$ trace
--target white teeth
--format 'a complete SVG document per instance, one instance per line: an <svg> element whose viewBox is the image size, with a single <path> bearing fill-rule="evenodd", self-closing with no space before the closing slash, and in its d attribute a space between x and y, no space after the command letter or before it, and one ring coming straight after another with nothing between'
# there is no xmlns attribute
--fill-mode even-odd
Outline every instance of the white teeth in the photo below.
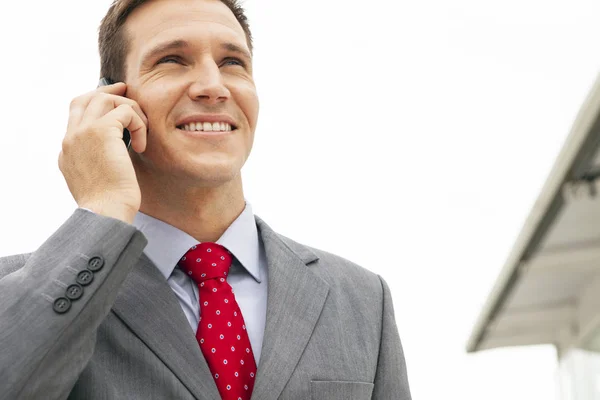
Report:
<svg viewBox="0 0 600 400"><path fill-rule="evenodd" d="M187 124L180 126L181 129L187 131L209 131L207 132L216 131L227 132L232 131L232 126L225 122L216 122L212 123L208 122L197 122L193 123Z"/></svg>

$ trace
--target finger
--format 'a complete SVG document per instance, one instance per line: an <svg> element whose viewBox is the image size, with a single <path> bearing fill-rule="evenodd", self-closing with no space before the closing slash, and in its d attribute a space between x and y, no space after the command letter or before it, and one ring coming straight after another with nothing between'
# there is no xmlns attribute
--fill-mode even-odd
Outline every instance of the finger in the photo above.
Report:
<svg viewBox="0 0 600 400"><path fill-rule="evenodd" d="M133 108L139 115L146 125L148 125L148 121L147 117L139 105L135 100L130 99L126 97L127 87L126 83L120 82L111 85L103 86L98 87L97 92L104 92L113 95L117 96L118 100L123 100L127 103L131 104ZM115 109L121 103L115 103Z"/></svg>
<svg viewBox="0 0 600 400"><path fill-rule="evenodd" d="M109 85L102 86L98 86L95 92L99 92L112 94L115 95L124 96L126 92L127 86L124 82L119 82Z"/></svg>
<svg viewBox="0 0 600 400"><path fill-rule="evenodd" d="M101 86L94 90L73 99L70 104L70 111L67 130L80 124L86 109L97 93L106 93L121 96L125 94L127 86L124 82L120 82L112 85L105 86Z"/></svg>
<svg viewBox="0 0 600 400"><path fill-rule="evenodd" d="M144 152L146 147L147 127L145 123L129 104L121 104L101 118L101 121L103 121L118 128L120 133L120 138L123 139L122 131L126 128L130 131L131 137L131 143L133 150L139 153ZM115 120L118 125L115 126Z"/></svg>
<svg viewBox="0 0 600 400"><path fill-rule="evenodd" d="M87 106L91 100L93 95L96 91L90 92L72 99L69 109L69 117L67 127L67 132L73 131L71 130L80 124L84 114Z"/></svg>
<svg viewBox="0 0 600 400"><path fill-rule="evenodd" d="M147 118L136 101L120 96L103 93L93 97L85 111L81 122L85 124L87 122L92 123L97 119L99 119L107 113L121 105L129 105L140 117L147 125Z"/></svg>

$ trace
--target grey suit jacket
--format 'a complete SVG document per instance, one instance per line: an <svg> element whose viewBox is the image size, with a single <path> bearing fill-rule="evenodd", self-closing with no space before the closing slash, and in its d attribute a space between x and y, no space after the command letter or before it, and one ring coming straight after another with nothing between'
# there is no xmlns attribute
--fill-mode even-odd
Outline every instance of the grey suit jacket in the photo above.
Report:
<svg viewBox="0 0 600 400"><path fill-rule="evenodd" d="M221 398L189 324L173 292L160 272L142 252L147 242L143 234L133 226L114 219L78 210L34 253L0 258L0 399L164 399L207 400ZM260 219L255 218L265 247L268 265L268 298L266 328L252 400L294 399L387 399L410 400L405 363L388 286L380 277L340 257L299 244L276 233ZM67 288L72 297L82 296L69 302L57 299L66 297ZM82 281L83 294L69 285Z"/></svg>

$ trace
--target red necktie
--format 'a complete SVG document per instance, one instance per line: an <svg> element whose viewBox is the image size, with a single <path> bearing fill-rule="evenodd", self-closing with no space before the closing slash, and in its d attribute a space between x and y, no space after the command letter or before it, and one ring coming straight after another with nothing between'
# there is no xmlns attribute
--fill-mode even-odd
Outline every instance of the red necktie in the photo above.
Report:
<svg viewBox="0 0 600 400"><path fill-rule="evenodd" d="M191 248L179 262L180 268L190 276L197 284L199 289L200 313L200 319L196 337L223 400L250 400L253 388L257 369L243 317L231 287L226 280L232 260L232 254L222 246L211 242L204 242Z"/></svg>

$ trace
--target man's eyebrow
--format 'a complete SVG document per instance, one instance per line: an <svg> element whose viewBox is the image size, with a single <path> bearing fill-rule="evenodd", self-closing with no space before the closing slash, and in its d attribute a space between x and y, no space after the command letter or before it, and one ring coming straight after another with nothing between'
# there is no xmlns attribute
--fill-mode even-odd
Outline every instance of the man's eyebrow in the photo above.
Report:
<svg viewBox="0 0 600 400"><path fill-rule="evenodd" d="M227 42L228 43L223 43L221 44L221 48L228 51L238 53L240 54L250 61L252 58L251 54L245 49L233 43Z"/></svg>
<svg viewBox="0 0 600 400"><path fill-rule="evenodd" d="M143 55L142 60L142 66L148 63L157 56L168 51L177 50L190 47L189 46L188 42L184 40L175 40L168 42L159 44L152 48Z"/></svg>

